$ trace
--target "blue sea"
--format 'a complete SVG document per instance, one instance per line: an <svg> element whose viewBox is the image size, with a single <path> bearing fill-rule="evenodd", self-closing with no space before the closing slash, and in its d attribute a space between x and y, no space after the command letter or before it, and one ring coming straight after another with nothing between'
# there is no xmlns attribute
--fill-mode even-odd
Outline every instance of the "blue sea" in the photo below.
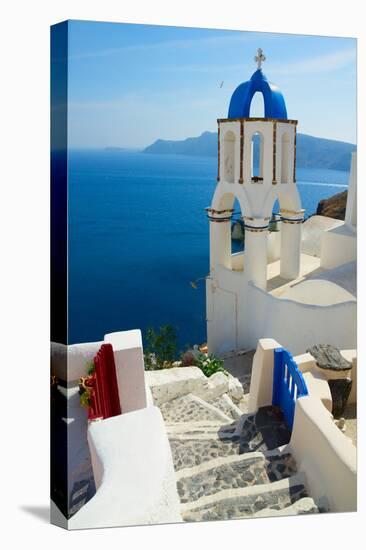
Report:
<svg viewBox="0 0 366 550"><path fill-rule="evenodd" d="M129 152L101 150L78 151L72 150L69 154L69 343L102 340L105 333L136 328L141 328L144 334L147 328L171 324L177 329L180 349L189 344L200 343L206 340L205 313L205 282L200 280L196 291L189 283L207 274L209 269L209 236L208 223L204 209L210 204L216 183L216 158L145 154L140 152ZM297 169L298 186L307 216L315 212L319 201L347 188L348 172L316 169Z"/></svg>

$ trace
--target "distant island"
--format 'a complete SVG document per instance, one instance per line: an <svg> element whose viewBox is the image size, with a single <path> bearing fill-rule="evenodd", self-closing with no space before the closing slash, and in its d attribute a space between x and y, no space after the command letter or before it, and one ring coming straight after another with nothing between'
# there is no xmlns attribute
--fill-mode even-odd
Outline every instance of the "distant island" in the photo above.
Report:
<svg viewBox="0 0 366 550"><path fill-rule="evenodd" d="M356 150L356 145L345 142L315 137L298 132L297 137L297 166L303 168L322 168L346 171L350 170L351 153ZM159 139L143 150L144 153L159 154L169 154L199 156L208 156L212 157L217 156L217 133L205 131L198 137L191 137L181 141L165 140Z"/></svg>

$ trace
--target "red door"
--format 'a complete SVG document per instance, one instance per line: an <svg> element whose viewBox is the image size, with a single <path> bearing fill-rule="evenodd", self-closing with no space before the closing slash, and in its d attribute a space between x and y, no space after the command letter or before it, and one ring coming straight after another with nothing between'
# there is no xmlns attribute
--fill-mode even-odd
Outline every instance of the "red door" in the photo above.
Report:
<svg viewBox="0 0 366 550"><path fill-rule="evenodd" d="M89 420L104 419L112 417L121 414L121 410L119 398L118 386L114 358L113 349L111 344L103 344L94 358L94 371L87 384L91 388L90 403L90 407L88 411L88 416Z"/></svg>

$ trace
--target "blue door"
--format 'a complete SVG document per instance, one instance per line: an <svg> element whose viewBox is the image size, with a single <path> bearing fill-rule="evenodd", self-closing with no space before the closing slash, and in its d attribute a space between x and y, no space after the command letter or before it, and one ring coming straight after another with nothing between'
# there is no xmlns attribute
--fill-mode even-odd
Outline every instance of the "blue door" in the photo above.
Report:
<svg viewBox="0 0 366 550"><path fill-rule="evenodd" d="M279 407L282 411L288 426L292 430L294 418L296 402L297 398L308 395L307 387L302 374L289 351L283 348L274 349L273 395L272 400L272 404Z"/></svg>

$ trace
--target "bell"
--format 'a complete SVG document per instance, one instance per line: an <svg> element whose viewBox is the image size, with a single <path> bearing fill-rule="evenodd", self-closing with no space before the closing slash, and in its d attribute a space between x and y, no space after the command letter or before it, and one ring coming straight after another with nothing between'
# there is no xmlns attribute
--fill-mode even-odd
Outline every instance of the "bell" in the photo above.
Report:
<svg viewBox="0 0 366 550"><path fill-rule="evenodd" d="M279 224L279 218L277 214L276 213L272 213L272 216L270 222L269 220L269 225L268 230L271 232L276 232L280 231Z"/></svg>

